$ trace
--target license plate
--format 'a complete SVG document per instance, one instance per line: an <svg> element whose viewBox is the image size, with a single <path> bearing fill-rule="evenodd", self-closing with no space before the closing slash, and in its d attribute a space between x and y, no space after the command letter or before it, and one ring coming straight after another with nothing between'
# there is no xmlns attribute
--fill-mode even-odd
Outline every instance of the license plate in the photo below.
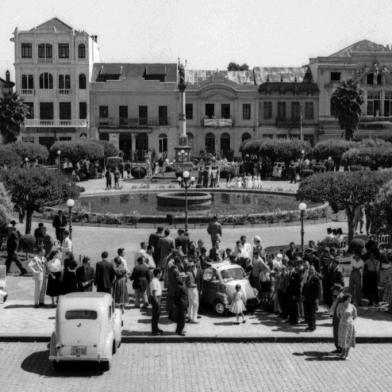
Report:
<svg viewBox="0 0 392 392"><path fill-rule="evenodd" d="M82 355L86 355L87 353L87 347L85 346L72 346L71 349L71 355L81 356Z"/></svg>

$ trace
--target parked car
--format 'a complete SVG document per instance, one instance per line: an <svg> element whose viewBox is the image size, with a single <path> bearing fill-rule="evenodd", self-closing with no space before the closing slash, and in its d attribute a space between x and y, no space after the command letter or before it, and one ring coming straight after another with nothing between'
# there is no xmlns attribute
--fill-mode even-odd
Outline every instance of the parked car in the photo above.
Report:
<svg viewBox="0 0 392 392"><path fill-rule="evenodd" d="M116 352L121 343L121 331L123 323L121 310L115 308L111 294L92 292L80 292L72 293L60 297L56 313L55 330L52 335L50 342L49 359L56 369L62 361L96 361L101 365L104 370L110 370L112 358Z"/></svg>
<svg viewBox="0 0 392 392"><path fill-rule="evenodd" d="M228 262L213 263L210 267L205 269L203 274L202 285L202 296L201 300L205 303L212 306L216 314L221 316L227 314L229 308L231 303L231 298L234 296L236 284L240 284L242 289L245 293L247 298L247 302L246 306L249 311L254 311L259 302L258 297L258 291L251 286L244 270L240 265L232 264Z"/></svg>

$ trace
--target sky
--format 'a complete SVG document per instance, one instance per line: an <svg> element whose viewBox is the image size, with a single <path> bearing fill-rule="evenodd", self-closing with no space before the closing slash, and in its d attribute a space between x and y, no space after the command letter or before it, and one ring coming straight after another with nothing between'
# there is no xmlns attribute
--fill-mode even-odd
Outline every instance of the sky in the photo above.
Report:
<svg viewBox="0 0 392 392"><path fill-rule="evenodd" d="M178 57L187 60L188 69L225 69L230 61L246 63L250 66L300 66L306 64L310 57L329 55L359 40L366 39L382 44L392 44L392 0L386 0L217 0L20 0L14 1L0 0L0 76L4 77L5 70L9 68L13 75L14 48L10 39L15 28L28 30L56 16L75 29L98 35L101 57L101 61L112 62L176 62Z"/></svg>

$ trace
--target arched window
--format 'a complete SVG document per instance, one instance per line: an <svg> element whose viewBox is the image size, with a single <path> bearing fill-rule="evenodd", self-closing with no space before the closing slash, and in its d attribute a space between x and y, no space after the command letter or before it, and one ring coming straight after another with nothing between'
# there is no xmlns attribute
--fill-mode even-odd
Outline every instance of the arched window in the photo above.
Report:
<svg viewBox="0 0 392 392"><path fill-rule="evenodd" d="M215 154L215 135L212 133L208 133L205 138L205 149L207 153Z"/></svg>
<svg viewBox="0 0 392 392"><path fill-rule="evenodd" d="M168 143L167 139L168 139L166 134L160 134L159 137L159 153L167 153L168 147Z"/></svg>
<svg viewBox="0 0 392 392"><path fill-rule="evenodd" d="M227 155L230 153L230 136L228 133L224 133L221 135L220 142L220 147L221 155L223 158L228 156Z"/></svg>
<svg viewBox="0 0 392 392"><path fill-rule="evenodd" d="M251 138L251 135L248 133L244 133L242 136L242 142Z"/></svg>
<svg viewBox="0 0 392 392"><path fill-rule="evenodd" d="M52 74L46 72L41 74L40 73L39 82L40 89L53 89L53 78Z"/></svg>
<svg viewBox="0 0 392 392"><path fill-rule="evenodd" d="M83 59L86 58L86 49L85 44L79 44L78 49L78 57L79 59Z"/></svg>
<svg viewBox="0 0 392 392"><path fill-rule="evenodd" d="M86 75L84 74L80 74L79 77L79 89L86 89Z"/></svg>

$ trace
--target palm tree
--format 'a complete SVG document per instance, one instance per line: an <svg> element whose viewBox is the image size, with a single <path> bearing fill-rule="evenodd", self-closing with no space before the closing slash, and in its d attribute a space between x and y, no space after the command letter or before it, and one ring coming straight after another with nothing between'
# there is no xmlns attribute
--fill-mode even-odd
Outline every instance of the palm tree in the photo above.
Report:
<svg viewBox="0 0 392 392"><path fill-rule="evenodd" d="M363 95L363 90L360 88L358 83L350 79L346 81L342 81L333 93L331 99L331 111L334 117L338 119L340 126L345 132L345 140L352 140L354 131L356 130L362 113L361 106L364 102Z"/></svg>
<svg viewBox="0 0 392 392"><path fill-rule="evenodd" d="M20 132L20 127L29 111L27 106L23 103L23 99L19 97L16 93L11 93L6 95L2 98L0 98L0 132L2 136L4 144L15 142Z"/></svg>

